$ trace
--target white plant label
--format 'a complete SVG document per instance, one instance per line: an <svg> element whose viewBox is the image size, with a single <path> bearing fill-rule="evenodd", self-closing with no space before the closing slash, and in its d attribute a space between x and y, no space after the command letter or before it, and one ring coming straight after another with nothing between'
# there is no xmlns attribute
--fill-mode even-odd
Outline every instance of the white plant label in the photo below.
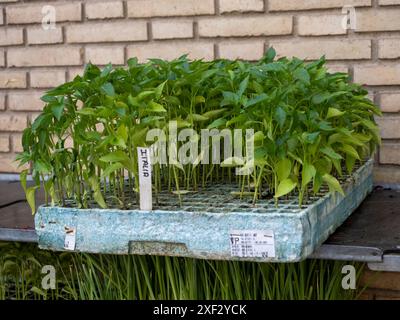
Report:
<svg viewBox="0 0 400 320"><path fill-rule="evenodd" d="M231 256L236 257L255 257L268 258L275 257L275 244L274 235L273 231L269 230L231 230L230 234Z"/></svg>
<svg viewBox="0 0 400 320"><path fill-rule="evenodd" d="M64 249L73 251L74 249L75 251L76 241L76 229L70 228L67 229L64 242Z"/></svg>
<svg viewBox="0 0 400 320"><path fill-rule="evenodd" d="M139 192L140 206L140 210L151 211L152 209L152 186L151 169L150 152L150 148L145 148L137 147L138 156L138 160L139 182Z"/></svg>

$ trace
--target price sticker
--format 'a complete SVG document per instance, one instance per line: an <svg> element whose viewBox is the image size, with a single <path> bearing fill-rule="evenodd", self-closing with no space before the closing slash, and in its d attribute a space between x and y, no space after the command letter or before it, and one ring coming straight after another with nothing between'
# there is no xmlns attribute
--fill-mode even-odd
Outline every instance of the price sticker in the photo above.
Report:
<svg viewBox="0 0 400 320"><path fill-rule="evenodd" d="M64 243L64 249L67 250L73 251L75 250L76 242L76 229L74 228L66 228L66 233Z"/></svg>
<svg viewBox="0 0 400 320"><path fill-rule="evenodd" d="M275 244L274 235L273 231L269 230L232 230L230 233L231 256L236 257L245 257L243 258L252 257L271 258L275 257Z"/></svg>

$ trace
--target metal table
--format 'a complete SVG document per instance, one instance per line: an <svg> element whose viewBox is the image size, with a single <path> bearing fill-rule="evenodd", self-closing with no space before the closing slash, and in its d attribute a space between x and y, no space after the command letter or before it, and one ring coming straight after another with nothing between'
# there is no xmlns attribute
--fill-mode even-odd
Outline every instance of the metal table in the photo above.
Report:
<svg viewBox="0 0 400 320"><path fill-rule="evenodd" d="M320 259L358 261L367 262L370 269L385 271L400 271L400 190L394 190L375 187L374 191L368 196L362 204L345 222L310 258ZM0 241L37 242L37 236L34 229L34 221L19 181L0 181ZM37 199L37 204L44 203L43 193L38 192Z"/></svg>

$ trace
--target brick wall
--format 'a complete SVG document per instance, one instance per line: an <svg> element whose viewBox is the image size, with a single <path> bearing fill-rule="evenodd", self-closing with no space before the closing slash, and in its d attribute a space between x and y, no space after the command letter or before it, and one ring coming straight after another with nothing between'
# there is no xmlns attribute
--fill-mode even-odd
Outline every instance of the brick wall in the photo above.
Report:
<svg viewBox="0 0 400 320"><path fill-rule="evenodd" d="M360 294L360 299L365 300L400 300L400 272L377 272L366 269L365 270L362 275L358 285L358 289L363 291L361 295Z"/></svg>
<svg viewBox="0 0 400 320"><path fill-rule="evenodd" d="M38 98L43 91L72 78L82 70L84 63L89 61L101 65L111 62L116 65L124 65L128 57L136 56L142 61L152 57L171 59L188 52L190 57L210 59L221 57L254 60L260 58L268 46L275 46L279 56L296 56L311 60L326 54L331 70L349 72L355 81L365 84L376 103L380 105L385 115L379 122L382 129L383 144L376 156L378 164L375 171L375 182L400 183L400 0L136 0L122 1L118 0L44 1L0 0L0 172L17 172L12 160L15 154L21 150L20 141L21 131L37 114L42 107ZM44 30L41 25L43 17L42 8L46 5L54 6L56 13L56 30ZM344 4L355 7L356 17L356 30L345 30L342 26Z"/></svg>

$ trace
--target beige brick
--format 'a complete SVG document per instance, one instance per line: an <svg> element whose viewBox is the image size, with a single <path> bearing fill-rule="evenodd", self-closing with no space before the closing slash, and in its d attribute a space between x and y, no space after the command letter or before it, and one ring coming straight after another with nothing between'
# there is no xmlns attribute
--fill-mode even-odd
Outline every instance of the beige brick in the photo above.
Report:
<svg viewBox="0 0 400 320"><path fill-rule="evenodd" d="M13 151L19 153L19 152L23 152L22 141L22 134L19 134L15 133L11 135L11 139Z"/></svg>
<svg viewBox="0 0 400 320"><path fill-rule="evenodd" d="M374 99L375 95L373 91L369 90L369 91L366 97L367 98L371 101L374 102Z"/></svg>
<svg viewBox="0 0 400 320"><path fill-rule="evenodd" d="M0 134L0 152L9 152L10 150L10 142L9 135L7 134Z"/></svg>
<svg viewBox="0 0 400 320"><path fill-rule="evenodd" d="M2 11L2 9L0 9L0 25L3 25L4 23Z"/></svg>
<svg viewBox="0 0 400 320"><path fill-rule="evenodd" d="M375 289L391 290L396 291L400 291L400 274L397 272L378 272L369 270L366 268L360 278L360 283L361 287L367 286L370 289L374 288Z"/></svg>
<svg viewBox="0 0 400 320"><path fill-rule="evenodd" d="M220 9L220 13L233 12L260 12L264 11L264 1L262 0L220 0L219 7Z"/></svg>
<svg viewBox="0 0 400 320"><path fill-rule="evenodd" d="M68 70L67 77L67 81L72 81L77 75L82 76L84 71L84 68L82 67L75 67L73 68L69 68Z"/></svg>
<svg viewBox="0 0 400 320"><path fill-rule="evenodd" d="M344 73L348 73L349 69L348 70L348 66L342 65L337 64L327 63L327 68L328 72L333 73L338 73L336 72Z"/></svg>
<svg viewBox="0 0 400 320"><path fill-rule="evenodd" d="M62 43L63 41L62 28L58 27L54 29L50 29L46 30L41 27L31 27L27 28L27 35L28 43L31 44L41 44Z"/></svg>
<svg viewBox="0 0 400 320"><path fill-rule="evenodd" d="M74 146L74 142L72 138L71 137L67 137L65 140L64 144L64 148L69 149L69 148L73 148Z"/></svg>
<svg viewBox="0 0 400 320"><path fill-rule="evenodd" d="M42 2L44 3L31 3L22 5L10 6L6 7L6 15L8 24L40 23L49 11L42 12L43 7L47 5L54 6L56 13L56 22L71 21L81 21L81 6L80 2L70 2L58 3L54 2L50 3Z"/></svg>
<svg viewBox="0 0 400 320"><path fill-rule="evenodd" d="M214 0L142 0L135 0L133 1L128 1L127 5L128 13L128 17L151 17L176 16L189 16L200 15L215 14Z"/></svg>
<svg viewBox="0 0 400 320"><path fill-rule="evenodd" d="M16 71L0 71L0 88L26 88L27 84L26 79L26 72Z"/></svg>
<svg viewBox="0 0 400 320"><path fill-rule="evenodd" d="M372 293L367 289L362 292L362 293L357 296L357 300L374 300L374 296L373 293Z"/></svg>
<svg viewBox="0 0 400 320"><path fill-rule="evenodd" d="M94 3L89 2L85 4L85 11L87 19L99 19L114 18L118 18L123 17L123 5L122 1L108 1L106 2L92 2Z"/></svg>
<svg viewBox="0 0 400 320"><path fill-rule="evenodd" d="M193 59L199 59L203 58L206 60L212 60L214 57L214 47L212 43L192 42L162 42L160 43L152 43L140 45L133 45L129 46L127 50L128 54L128 58L134 57L138 57L139 61L144 62L150 58L160 58L168 60L171 60L180 56L184 54L189 54L189 57Z"/></svg>
<svg viewBox="0 0 400 320"><path fill-rule="evenodd" d="M379 51L379 58L384 59L395 59L400 58L400 39L398 38L396 39L382 39L378 41Z"/></svg>
<svg viewBox="0 0 400 320"><path fill-rule="evenodd" d="M17 2L20 0L0 0L0 3L6 3Z"/></svg>
<svg viewBox="0 0 400 320"><path fill-rule="evenodd" d="M383 6L388 5L400 5L400 0L379 0L379 5Z"/></svg>
<svg viewBox="0 0 400 320"><path fill-rule="evenodd" d="M371 0L269 0L269 11L278 11L301 10L315 9L334 8L341 8L346 5L350 5L356 7L371 6Z"/></svg>
<svg viewBox="0 0 400 320"><path fill-rule="evenodd" d="M208 18L199 20L199 35L203 37L220 37L243 36L281 35L292 33L292 16L260 16L258 17L234 17L212 18Z"/></svg>
<svg viewBox="0 0 400 320"><path fill-rule="evenodd" d="M5 94L1 93L0 94L0 110L4 110L5 108Z"/></svg>
<svg viewBox="0 0 400 320"><path fill-rule="evenodd" d="M393 65L395 66L389 65L378 65L354 66L354 81L360 83L368 85L400 85L400 64Z"/></svg>
<svg viewBox="0 0 400 320"><path fill-rule="evenodd" d="M31 112L33 113L29 113L28 116L28 123L32 123L42 114L39 112Z"/></svg>
<svg viewBox="0 0 400 320"><path fill-rule="evenodd" d="M347 32L342 26L343 15L319 15L315 16L298 16L298 31L299 35L309 36L328 35L335 35L346 34Z"/></svg>
<svg viewBox="0 0 400 320"><path fill-rule="evenodd" d="M221 58L225 58L234 60L235 59L240 59L252 61L260 59L264 53L264 40L254 40L250 41L246 40L247 41L237 41L223 42L219 44L219 54Z"/></svg>
<svg viewBox="0 0 400 320"><path fill-rule="evenodd" d="M41 69L39 70L31 70L30 73L30 83L31 87L36 88L52 88L57 86L65 82L66 80L65 71L63 70L45 70Z"/></svg>
<svg viewBox="0 0 400 320"><path fill-rule="evenodd" d="M12 92L9 92L8 97L8 109L16 111L39 111L43 109L45 103L42 101L40 99L43 94L42 92L20 92L16 93Z"/></svg>
<svg viewBox="0 0 400 320"><path fill-rule="evenodd" d="M2 50L0 50L0 67L6 66L5 65L5 58L4 51Z"/></svg>
<svg viewBox="0 0 400 320"><path fill-rule="evenodd" d="M27 118L25 114L16 114L0 113L0 131L11 131L15 132L22 131L26 128L27 124Z"/></svg>
<svg viewBox="0 0 400 320"><path fill-rule="evenodd" d="M30 66L51 66L74 65L79 65L82 63L81 58L81 49L78 47L37 47L33 48L13 48L8 50L8 65L11 66L21 67Z"/></svg>
<svg viewBox="0 0 400 320"><path fill-rule="evenodd" d="M66 37L68 42L73 43L110 42L121 41L138 41L147 39L147 26L145 21L127 21L125 22L90 23L67 26L66 29Z"/></svg>
<svg viewBox="0 0 400 320"><path fill-rule="evenodd" d="M371 59L371 40L350 40L346 39L342 40L337 39L327 40L306 40L296 41L295 40L275 41L271 40L269 45L275 48L279 57L286 56L290 57L294 56L309 60L319 59L324 54L328 60L364 59Z"/></svg>
<svg viewBox="0 0 400 320"><path fill-rule="evenodd" d="M169 20L152 21L152 33L154 39L163 39L184 38L193 38L193 22L189 20L175 20L167 19Z"/></svg>
<svg viewBox="0 0 400 320"><path fill-rule="evenodd" d="M374 10L364 11L361 12L357 11L356 14L357 21L356 26L356 32L382 31L395 31L400 30L400 9L383 9L379 10L375 9Z"/></svg>
<svg viewBox="0 0 400 320"><path fill-rule="evenodd" d="M123 65L125 63L124 58L124 47L106 46L94 46L92 47L86 47L86 52L85 54L86 58L86 62L92 62L93 64L104 65L110 63L119 65Z"/></svg>
<svg viewBox="0 0 400 320"><path fill-rule="evenodd" d="M103 132L105 128L104 129L104 124L102 123L96 123L96 126L95 124L97 132Z"/></svg>
<svg viewBox="0 0 400 320"><path fill-rule="evenodd" d="M400 143L384 143L380 146L379 155L379 159L381 164L391 164L400 165Z"/></svg>
<svg viewBox="0 0 400 320"><path fill-rule="evenodd" d="M380 128L381 134L382 139L400 139L400 116L383 116L385 117L377 118L376 120Z"/></svg>
<svg viewBox="0 0 400 320"><path fill-rule="evenodd" d="M23 30L20 28L3 28L1 29L0 30L0 46L12 45L16 45L24 43L23 42ZM1 10L0 13L1 15Z"/></svg>
<svg viewBox="0 0 400 320"><path fill-rule="evenodd" d="M384 92L380 94L380 106L382 111L385 112L400 112L400 92L395 92L391 93L387 92L387 93Z"/></svg>
<svg viewBox="0 0 400 320"><path fill-rule="evenodd" d="M384 184L382 183L394 184L398 185L398 184L400 180L400 166L399 166L380 165L382 166L375 166L373 172L373 176L374 184Z"/></svg>
<svg viewBox="0 0 400 320"><path fill-rule="evenodd" d="M18 166L18 162L15 161L16 154L0 154L0 172L5 173L18 173L27 168L29 167L27 165L19 167Z"/></svg>
<svg viewBox="0 0 400 320"><path fill-rule="evenodd" d="M385 289L386 290L382 290L376 293L375 298L375 300L400 300L400 292L398 291L389 291Z"/></svg>

